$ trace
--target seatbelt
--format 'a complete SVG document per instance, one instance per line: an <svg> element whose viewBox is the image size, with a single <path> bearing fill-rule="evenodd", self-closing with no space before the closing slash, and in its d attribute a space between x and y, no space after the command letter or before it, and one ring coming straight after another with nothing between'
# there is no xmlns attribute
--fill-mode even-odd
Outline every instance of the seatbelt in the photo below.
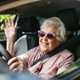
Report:
<svg viewBox="0 0 80 80"><path fill-rule="evenodd" d="M44 55L40 58L33 62L33 64L31 66L35 65L37 62L42 61L46 59L51 57L57 53L58 53L64 50L65 48L65 46L63 44L66 44L64 43L62 44L60 46L49 52L45 55Z"/></svg>

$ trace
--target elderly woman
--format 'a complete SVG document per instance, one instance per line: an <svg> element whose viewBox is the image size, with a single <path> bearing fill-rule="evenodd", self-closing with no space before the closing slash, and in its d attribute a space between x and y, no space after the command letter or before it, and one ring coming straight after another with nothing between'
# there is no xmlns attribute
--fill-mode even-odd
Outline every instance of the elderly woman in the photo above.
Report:
<svg viewBox="0 0 80 80"><path fill-rule="evenodd" d="M8 62L9 68L9 69L13 71L22 71L27 69L28 70L32 73L37 75L44 79L49 79L62 72L68 68L66 67L70 67L68 66L73 62L74 58L72 53L66 49L62 49L61 51L59 50L60 51L56 52L56 54L54 49L58 49L56 48L59 47L66 39L66 32L65 27L62 21L57 17L52 17L47 19L42 23L42 24L40 28L40 31L38 31L39 41L39 46L36 47L26 52L27 53L16 57L11 58ZM13 56L14 56L14 48L13 50L14 42L15 30L16 24L13 24L13 22L7 21L6 23L5 21L6 29L5 27L5 32L7 40L7 49L9 53Z"/></svg>

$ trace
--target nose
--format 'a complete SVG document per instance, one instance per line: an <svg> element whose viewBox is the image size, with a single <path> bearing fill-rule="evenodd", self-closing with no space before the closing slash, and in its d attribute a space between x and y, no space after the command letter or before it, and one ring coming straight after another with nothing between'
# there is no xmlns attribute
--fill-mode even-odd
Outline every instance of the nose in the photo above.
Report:
<svg viewBox="0 0 80 80"><path fill-rule="evenodd" d="M42 38L43 40L44 41L48 41L47 35L46 35Z"/></svg>

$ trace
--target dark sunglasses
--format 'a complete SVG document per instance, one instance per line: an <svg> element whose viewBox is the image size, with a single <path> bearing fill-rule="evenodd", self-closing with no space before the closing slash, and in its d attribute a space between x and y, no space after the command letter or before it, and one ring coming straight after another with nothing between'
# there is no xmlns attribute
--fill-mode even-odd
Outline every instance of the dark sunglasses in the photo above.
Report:
<svg viewBox="0 0 80 80"><path fill-rule="evenodd" d="M56 34L52 32L50 33L46 33L42 31L38 31L38 36L40 37L44 37L45 35L48 39L52 39L56 37Z"/></svg>

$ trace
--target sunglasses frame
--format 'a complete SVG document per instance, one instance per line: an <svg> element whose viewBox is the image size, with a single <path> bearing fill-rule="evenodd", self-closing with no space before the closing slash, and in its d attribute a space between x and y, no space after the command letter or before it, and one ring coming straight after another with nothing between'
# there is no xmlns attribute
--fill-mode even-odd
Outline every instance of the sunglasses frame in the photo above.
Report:
<svg viewBox="0 0 80 80"><path fill-rule="evenodd" d="M38 34L39 37L44 37L45 35L48 39L52 39L56 37L56 33L52 32L46 33L44 31L40 31L39 29Z"/></svg>

